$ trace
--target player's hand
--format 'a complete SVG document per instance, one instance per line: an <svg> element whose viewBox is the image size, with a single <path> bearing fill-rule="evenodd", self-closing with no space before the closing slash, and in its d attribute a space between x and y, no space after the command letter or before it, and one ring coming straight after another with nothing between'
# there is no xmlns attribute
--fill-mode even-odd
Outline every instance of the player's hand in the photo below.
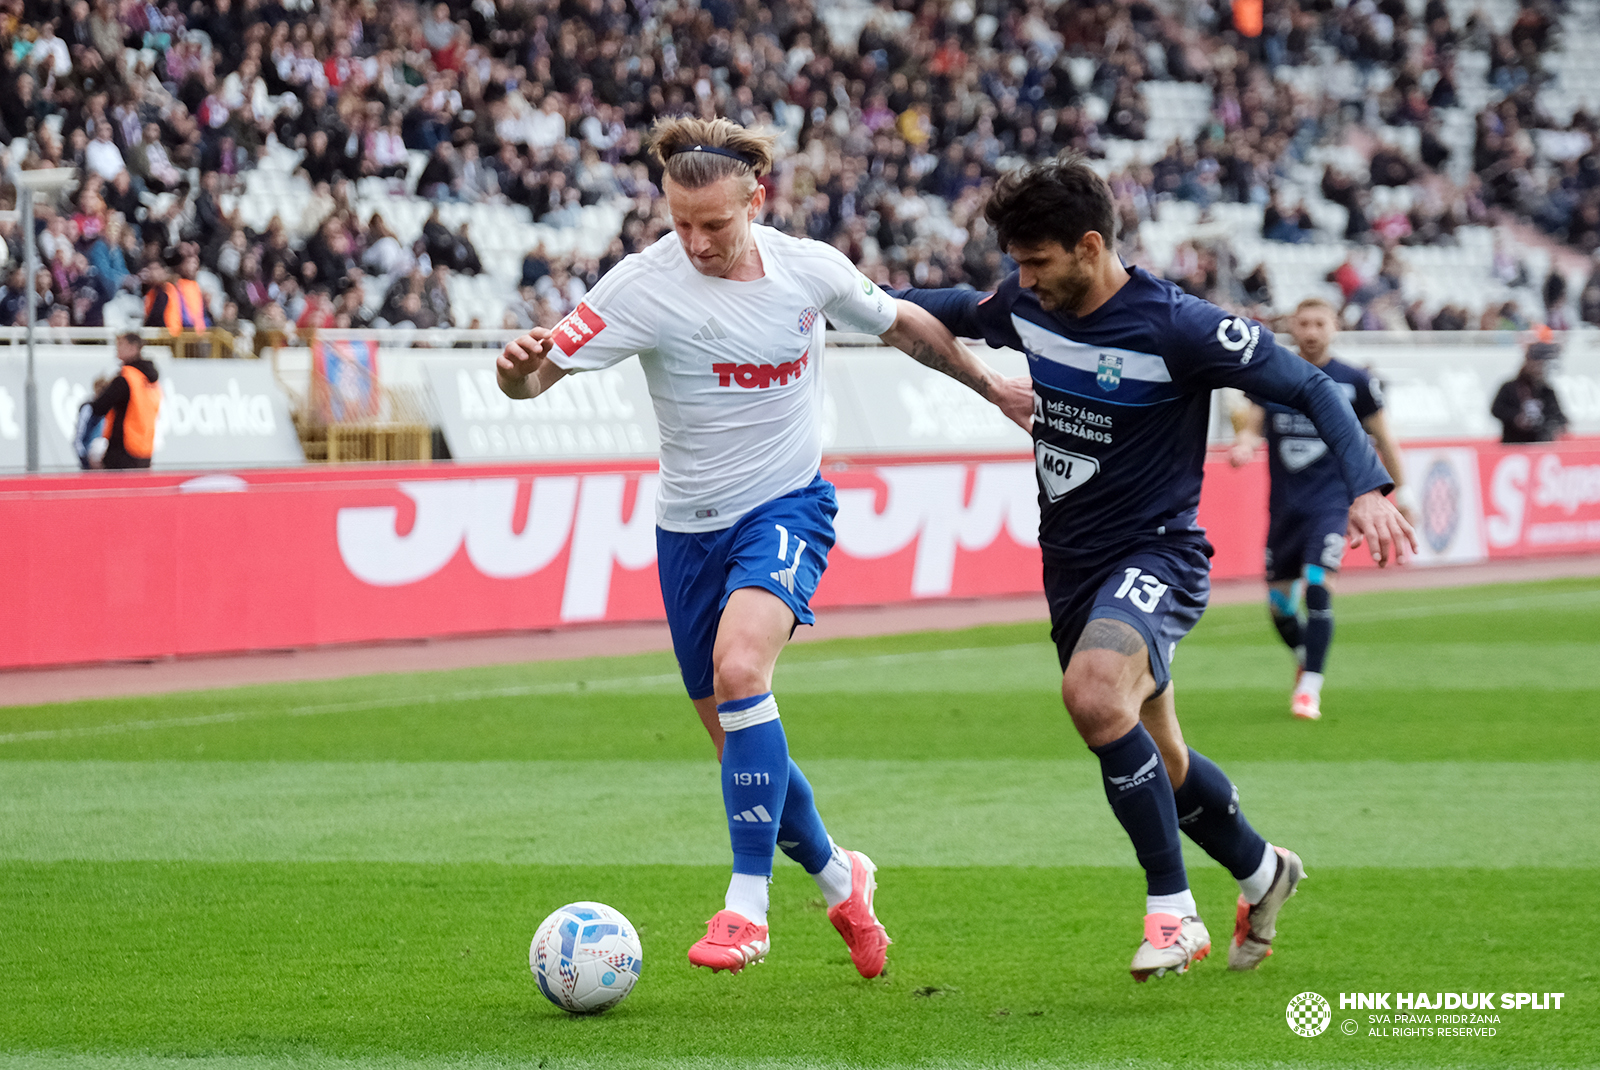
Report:
<svg viewBox="0 0 1600 1070"><path fill-rule="evenodd" d="M1002 377L992 382L990 390L991 399L1009 419L1031 434L1034 405L1034 393L1032 380L1029 376Z"/></svg>
<svg viewBox="0 0 1600 1070"><path fill-rule="evenodd" d="M1251 462L1255 453L1255 443L1236 440L1228 449L1228 460L1231 466L1235 468L1243 467Z"/></svg>
<svg viewBox="0 0 1600 1070"><path fill-rule="evenodd" d="M1367 544L1374 560L1380 567L1384 567L1392 560L1398 564L1417 551L1416 531L1399 509L1380 492L1374 489L1356 498L1349 511L1348 532L1351 549Z"/></svg>
<svg viewBox="0 0 1600 1070"><path fill-rule="evenodd" d="M520 398L532 396L528 391L527 382L545 363L549 352L553 345L552 333L548 328L534 327L525 335L515 339L506 345L496 362L497 377L502 391L511 397Z"/></svg>

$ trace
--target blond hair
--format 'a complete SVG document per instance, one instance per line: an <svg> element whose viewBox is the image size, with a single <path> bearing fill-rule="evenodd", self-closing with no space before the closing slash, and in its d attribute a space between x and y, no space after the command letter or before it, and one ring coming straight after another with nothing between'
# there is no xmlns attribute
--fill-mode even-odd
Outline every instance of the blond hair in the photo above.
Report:
<svg viewBox="0 0 1600 1070"><path fill-rule="evenodd" d="M698 189L726 177L747 177L753 194L756 178L770 171L774 161L777 137L775 133L763 130L749 130L723 117L709 120L690 117L660 118L652 127L650 138L652 152L665 169L666 177L686 189ZM722 150L722 152L692 151L696 148Z"/></svg>
<svg viewBox="0 0 1600 1070"><path fill-rule="evenodd" d="M1299 302L1295 310L1296 315L1310 308L1317 308L1325 310L1337 320L1338 312L1328 300L1319 296L1309 296Z"/></svg>

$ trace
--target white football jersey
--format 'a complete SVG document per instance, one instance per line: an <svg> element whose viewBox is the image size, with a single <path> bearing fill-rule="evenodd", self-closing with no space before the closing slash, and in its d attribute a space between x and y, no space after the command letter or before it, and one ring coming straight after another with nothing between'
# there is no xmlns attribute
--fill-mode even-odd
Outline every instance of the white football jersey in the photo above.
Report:
<svg viewBox="0 0 1600 1070"><path fill-rule="evenodd" d="M661 442L657 522L663 529L684 533L725 529L751 509L811 483L821 460L822 362L826 319L844 329L880 336L896 323L896 303L831 246L755 225L754 234L765 276L750 282L704 276L693 267L674 232L618 263L555 329L550 359L568 371L596 370L639 354L653 400Z"/></svg>

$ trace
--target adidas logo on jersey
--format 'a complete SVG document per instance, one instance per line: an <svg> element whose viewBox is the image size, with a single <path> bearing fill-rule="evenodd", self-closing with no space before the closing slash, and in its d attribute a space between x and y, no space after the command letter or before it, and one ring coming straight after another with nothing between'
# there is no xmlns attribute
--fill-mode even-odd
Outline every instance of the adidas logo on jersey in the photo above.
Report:
<svg viewBox="0 0 1600 1070"><path fill-rule="evenodd" d="M729 337L713 315L702 326L692 337L695 341L720 341L725 340Z"/></svg>
<svg viewBox="0 0 1600 1070"><path fill-rule="evenodd" d="M732 816L733 821L752 823L771 823L773 819L764 806L758 804L754 807Z"/></svg>

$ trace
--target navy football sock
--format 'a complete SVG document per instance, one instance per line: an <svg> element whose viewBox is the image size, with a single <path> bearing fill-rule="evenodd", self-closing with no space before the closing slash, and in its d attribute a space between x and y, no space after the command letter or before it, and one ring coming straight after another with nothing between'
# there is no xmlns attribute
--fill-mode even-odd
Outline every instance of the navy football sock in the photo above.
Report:
<svg viewBox="0 0 1600 1070"><path fill-rule="evenodd" d="M788 787L790 765L786 741L774 698L770 693L717 705L725 735L721 779L736 873L771 877L774 851Z"/></svg>
<svg viewBox="0 0 1600 1070"><path fill-rule="evenodd" d="M1090 747L1100 759L1105 790L1114 813L1132 841L1140 864L1146 871L1149 896L1169 895L1187 890L1188 883L1183 862L1176 807L1164 764L1151 736L1141 723L1124 736L1101 747Z"/></svg>
<svg viewBox="0 0 1600 1070"><path fill-rule="evenodd" d="M1269 609L1274 624L1286 645L1298 655L1303 656L1304 638L1301 624L1294 601L1291 597L1273 589L1268 590Z"/></svg>
<svg viewBox="0 0 1600 1070"><path fill-rule="evenodd" d="M1305 601L1307 609L1307 620L1304 628L1306 652L1305 667L1308 672L1322 673L1334 630L1334 620L1329 589L1320 584L1308 584L1305 591Z"/></svg>
<svg viewBox="0 0 1600 1070"><path fill-rule="evenodd" d="M1267 844L1247 821L1239 808L1237 790L1228 777L1216 764L1190 748L1187 778L1174 793L1178 821L1183 832L1209 855L1225 867L1235 879L1245 879L1260 866Z"/></svg>
<svg viewBox="0 0 1600 1070"><path fill-rule="evenodd" d="M832 842L815 806L813 792L806 778L791 758L788 765L787 791L783 804L783 811L777 833L777 845L790 858L800 864L810 874L817 874L826 866L832 855Z"/></svg>

